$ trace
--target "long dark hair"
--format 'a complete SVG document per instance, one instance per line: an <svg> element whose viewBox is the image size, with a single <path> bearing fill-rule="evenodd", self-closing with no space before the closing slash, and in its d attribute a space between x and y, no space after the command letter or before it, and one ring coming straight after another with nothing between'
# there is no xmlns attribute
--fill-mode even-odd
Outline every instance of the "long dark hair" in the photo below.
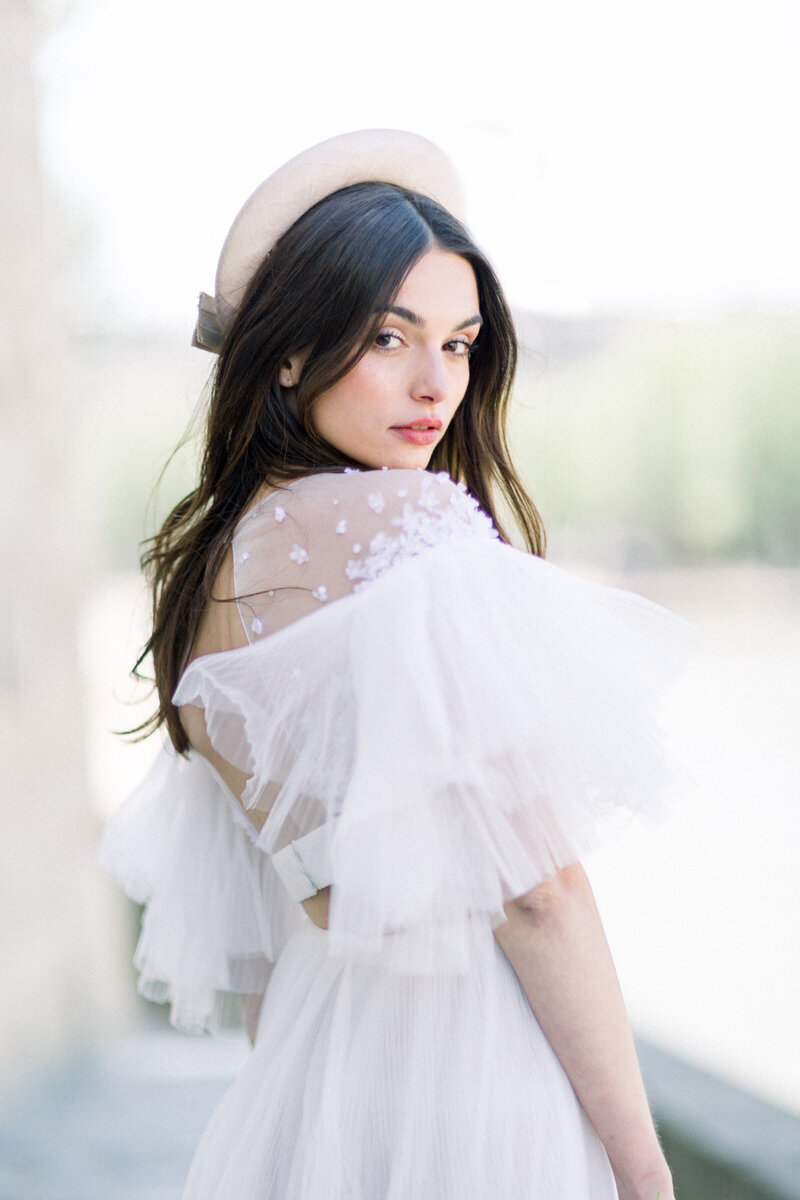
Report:
<svg viewBox="0 0 800 1200"><path fill-rule="evenodd" d="M134 670L152 653L159 706L153 716L135 731L145 736L165 723L176 750L186 752L190 745L171 700L235 526L243 511L259 491L308 474L361 466L319 436L313 425L314 399L345 375L365 353L409 270L432 247L459 254L471 264L476 278L483 324L471 362L467 392L428 466L466 485L506 538L494 495L500 495L532 553L544 552L543 526L511 463L505 433L505 415L516 366L517 344L510 312L495 274L462 225L432 199L385 183L362 183L335 192L311 208L281 237L251 280L222 346L214 377L206 424L205 448L198 486L173 509L159 532L147 543L141 562L153 589L153 631ZM304 350L308 352L296 390L294 413L289 410L277 378L284 360Z"/></svg>

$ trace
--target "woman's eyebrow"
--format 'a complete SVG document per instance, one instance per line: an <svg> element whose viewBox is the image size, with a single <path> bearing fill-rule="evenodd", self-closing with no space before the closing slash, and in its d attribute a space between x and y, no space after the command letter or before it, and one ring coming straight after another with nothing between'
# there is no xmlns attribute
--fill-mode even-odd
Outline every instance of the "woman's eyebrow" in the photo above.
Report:
<svg viewBox="0 0 800 1200"><path fill-rule="evenodd" d="M425 322L419 315L408 309L401 306L392 305L385 312L395 315L405 320L410 324L419 328L425 328ZM481 326L483 323L481 316L476 314L455 326L453 332L457 332L475 325Z"/></svg>

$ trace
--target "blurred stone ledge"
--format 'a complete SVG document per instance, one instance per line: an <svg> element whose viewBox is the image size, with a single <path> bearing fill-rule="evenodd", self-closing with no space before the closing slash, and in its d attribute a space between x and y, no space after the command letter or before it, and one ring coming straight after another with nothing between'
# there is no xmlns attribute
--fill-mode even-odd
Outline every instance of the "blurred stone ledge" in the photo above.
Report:
<svg viewBox="0 0 800 1200"><path fill-rule="evenodd" d="M776 1107L749 1092L691 1064L640 1038L636 1042L647 1088L664 1149L671 1166L678 1200L800 1200L800 1117Z"/></svg>

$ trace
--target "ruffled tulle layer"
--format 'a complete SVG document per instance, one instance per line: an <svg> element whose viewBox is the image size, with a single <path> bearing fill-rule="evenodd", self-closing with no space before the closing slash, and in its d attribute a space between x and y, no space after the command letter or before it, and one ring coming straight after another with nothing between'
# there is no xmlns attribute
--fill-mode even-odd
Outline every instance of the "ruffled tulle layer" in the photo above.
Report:
<svg viewBox="0 0 800 1200"><path fill-rule="evenodd" d="M114 875L131 898L146 907L135 957L140 992L151 1001L171 1003L171 1023L188 1032L217 1032L243 1024L238 996L262 996L274 963L290 935L305 919L301 909L289 899L268 857L255 847L243 813L236 821L231 801L207 763L195 754L183 760L164 747L147 776L109 824L102 839L99 858L102 866Z"/></svg>
<svg viewBox="0 0 800 1200"><path fill-rule="evenodd" d="M347 962L328 953L328 934L308 923L289 940L268 987L253 1056L217 1111L198 1148L186 1188L185 1200L546 1200L613 1200L617 1195L606 1156L536 1020L503 953L490 935L475 957L470 978L398 975L379 964Z"/></svg>
<svg viewBox="0 0 800 1200"><path fill-rule="evenodd" d="M467 967L482 930L503 920L503 901L526 892L582 856L637 814L655 821L682 777L672 762L659 722L662 696L682 655L688 626L640 597L579 581L549 564L491 540L462 538L405 561L361 590L246 648L193 661L176 692L176 703L201 706L213 745L222 756L252 776L243 803L257 807L266 795L271 810L258 844L268 855L322 825L334 884L330 945L332 954L384 956L396 969L434 972Z"/></svg>

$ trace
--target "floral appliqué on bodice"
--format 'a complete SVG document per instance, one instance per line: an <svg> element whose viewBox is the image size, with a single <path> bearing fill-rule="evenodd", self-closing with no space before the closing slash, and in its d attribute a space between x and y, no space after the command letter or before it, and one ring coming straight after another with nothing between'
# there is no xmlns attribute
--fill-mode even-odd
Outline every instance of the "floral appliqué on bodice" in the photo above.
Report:
<svg viewBox="0 0 800 1200"><path fill-rule="evenodd" d="M269 494L256 504L239 523L234 539L235 582L241 617L252 642L312 612L314 608L362 590L399 563L460 537L498 538L491 521L462 483L455 484L445 472L435 474L421 470L347 471L343 473L307 476Z"/></svg>

